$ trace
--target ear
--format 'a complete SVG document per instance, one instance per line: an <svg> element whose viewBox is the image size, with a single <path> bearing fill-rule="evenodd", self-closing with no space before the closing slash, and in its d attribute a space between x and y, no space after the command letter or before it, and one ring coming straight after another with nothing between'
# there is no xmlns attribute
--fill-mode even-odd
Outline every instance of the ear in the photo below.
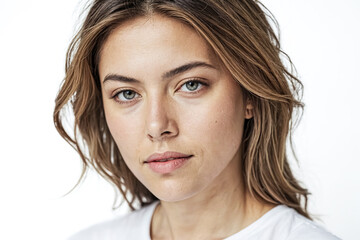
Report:
<svg viewBox="0 0 360 240"><path fill-rule="evenodd" d="M253 118L254 114L253 116L253 106L252 102L248 99L245 108L246 106L245 111L245 119L249 119Z"/></svg>

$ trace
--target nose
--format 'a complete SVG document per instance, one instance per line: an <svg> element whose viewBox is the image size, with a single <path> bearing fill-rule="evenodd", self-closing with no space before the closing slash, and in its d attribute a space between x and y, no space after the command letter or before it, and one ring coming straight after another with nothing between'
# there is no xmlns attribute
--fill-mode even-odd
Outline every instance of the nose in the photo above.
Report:
<svg viewBox="0 0 360 240"><path fill-rule="evenodd" d="M172 107L170 102L166 99L157 98L152 100L148 102L147 106L146 129L147 133L147 137L152 141L161 141L172 138L178 135L178 127L175 119L174 118L175 115L174 110L176 110Z"/></svg>

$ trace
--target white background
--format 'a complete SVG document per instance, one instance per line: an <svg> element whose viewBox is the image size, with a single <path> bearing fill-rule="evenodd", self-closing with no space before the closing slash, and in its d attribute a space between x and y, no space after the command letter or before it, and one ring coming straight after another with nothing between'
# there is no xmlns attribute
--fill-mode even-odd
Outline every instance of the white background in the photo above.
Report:
<svg viewBox="0 0 360 240"><path fill-rule="evenodd" d="M27 0L10 1L0 0L0 150L0 239L63 239L70 234L84 227L127 211L126 206L118 211L112 212L113 188L94 174L90 174L85 182L76 190L68 196L62 197L76 182L80 174L81 164L76 152L62 140L55 130L52 121L52 114L55 97L64 74L65 52L78 23L78 16L84 3L72 0L53 1L37 0ZM283 48L291 57L305 86L304 100L306 104L305 114L295 136L296 149L300 160L300 169L295 169L297 175L307 186L313 194L310 199L310 211L318 215L329 230L344 239L356 239L360 234L360 192L360 152L359 73L360 59L360 2L355 0L334 1L322 0L267 0L263 3L273 12L280 24Z"/></svg>

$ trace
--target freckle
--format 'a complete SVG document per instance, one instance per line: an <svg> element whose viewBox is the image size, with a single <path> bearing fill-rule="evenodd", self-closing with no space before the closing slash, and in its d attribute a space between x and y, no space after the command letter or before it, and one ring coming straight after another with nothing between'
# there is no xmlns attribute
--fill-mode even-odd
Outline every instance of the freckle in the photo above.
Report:
<svg viewBox="0 0 360 240"><path fill-rule="evenodd" d="M217 121L216 119L215 123L219 122Z"/></svg>

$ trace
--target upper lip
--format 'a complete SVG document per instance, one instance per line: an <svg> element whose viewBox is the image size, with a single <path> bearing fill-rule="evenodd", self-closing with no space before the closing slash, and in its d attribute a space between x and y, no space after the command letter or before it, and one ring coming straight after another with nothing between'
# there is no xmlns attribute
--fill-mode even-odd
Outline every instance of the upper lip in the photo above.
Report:
<svg viewBox="0 0 360 240"><path fill-rule="evenodd" d="M156 161L167 160L171 160L181 158L188 158L194 156L192 155L175 152L165 152L163 153L155 153L149 156L145 161L145 163L153 162Z"/></svg>

